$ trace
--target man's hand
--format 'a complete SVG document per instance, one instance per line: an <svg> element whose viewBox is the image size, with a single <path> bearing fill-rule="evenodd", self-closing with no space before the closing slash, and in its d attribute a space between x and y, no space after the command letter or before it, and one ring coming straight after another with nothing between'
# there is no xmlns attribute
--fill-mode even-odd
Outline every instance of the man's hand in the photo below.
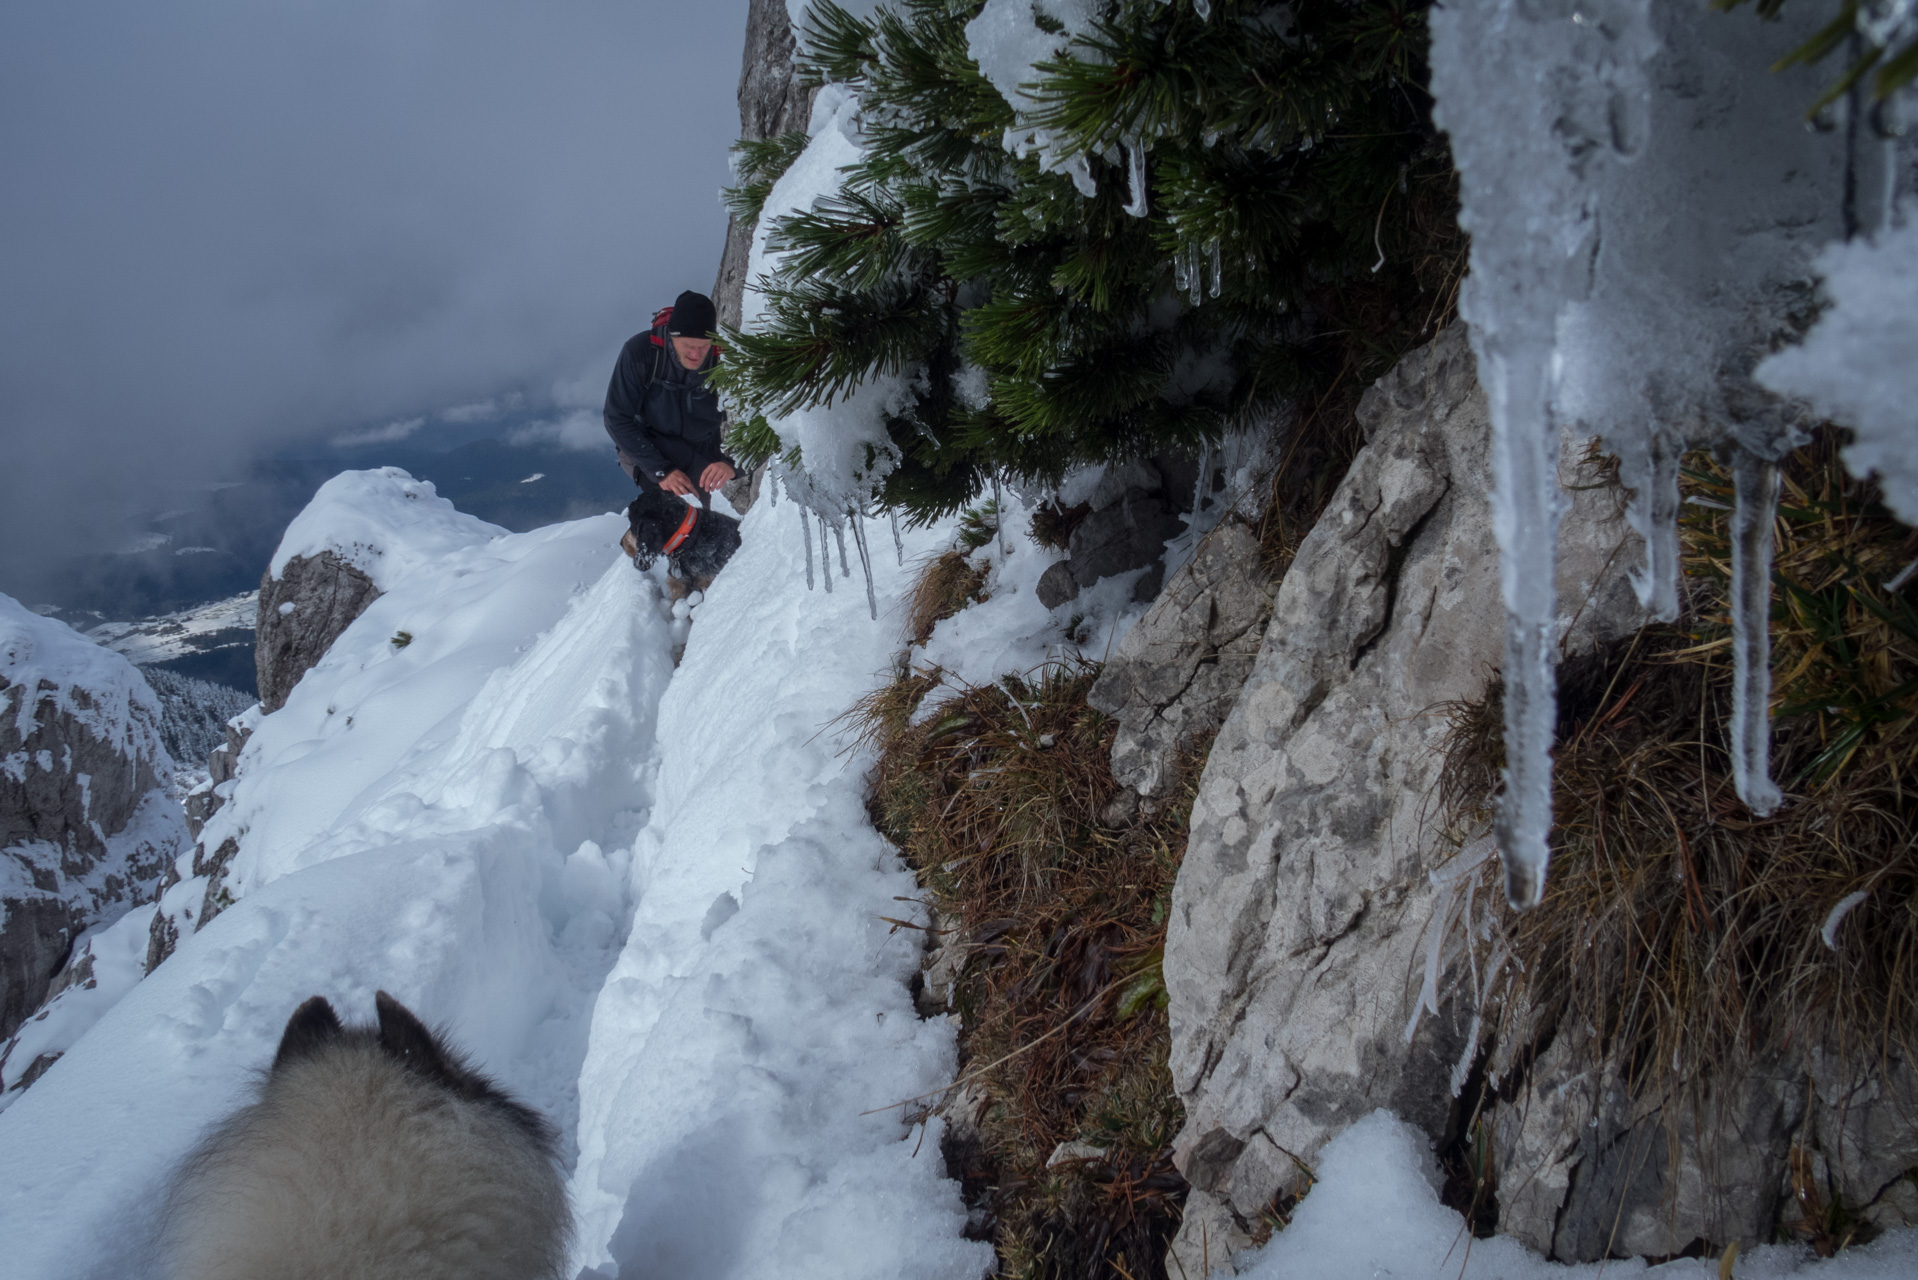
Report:
<svg viewBox="0 0 1918 1280"><path fill-rule="evenodd" d="M709 492L716 491L735 477L735 469L724 462L714 462L706 467L700 476L700 487Z"/></svg>
<svg viewBox="0 0 1918 1280"><path fill-rule="evenodd" d="M682 496L691 496L694 491L694 486L683 471L675 469L660 481L660 487L666 492Z"/></svg>

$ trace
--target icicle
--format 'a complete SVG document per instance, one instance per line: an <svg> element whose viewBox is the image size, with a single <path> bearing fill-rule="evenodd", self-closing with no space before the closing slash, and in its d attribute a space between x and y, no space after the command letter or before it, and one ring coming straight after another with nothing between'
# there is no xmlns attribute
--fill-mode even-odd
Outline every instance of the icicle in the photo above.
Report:
<svg viewBox="0 0 1918 1280"><path fill-rule="evenodd" d="M995 527L1002 555L1009 554L1010 548L1005 529L1005 509L998 475L996 471L992 477L995 515Z"/></svg>
<svg viewBox="0 0 1918 1280"><path fill-rule="evenodd" d="M850 578L850 571L846 551L843 525L833 524L833 532L838 550L842 577Z"/></svg>
<svg viewBox="0 0 1918 1280"><path fill-rule="evenodd" d="M1175 249L1173 253L1173 268L1175 291L1182 294L1189 292L1189 277L1187 271L1187 260L1183 247Z"/></svg>
<svg viewBox="0 0 1918 1280"><path fill-rule="evenodd" d="M1769 776L1770 726L1769 714L1770 678L1769 632L1774 521L1779 497L1779 473L1776 465L1737 448L1733 463L1736 505L1730 521L1732 557L1731 606L1734 670L1730 734L1735 789L1754 815L1762 817L1776 810L1782 795Z"/></svg>
<svg viewBox="0 0 1918 1280"><path fill-rule="evenodd" d="M1211 10L1211 0L1193 0L1193 9L1203 21L1209 21Z"/></svg>
<svg viewBox="0 0 1918 1280"><path fill-rule="evenodd" d="M1134 139L1125 143L1128 160L1130 192L1130 200L1124 207L1126 213L1135 217L1145 217L1148 213L1147 175L1146 170L1147 151L1141 140Z"/></svg>
<svg viewBox="0 0 1918 1280"><path fill-rule="evenodd" d="M831 557L827 539L827 523L823 515L818 518L821 567L821 574L826 592L831 595L833 589L833 581L831 573Z"/></svg>
<svg viewBox="0 0 1918 1280"><path fill-rule="evenodd" d="M903 566L903 542L895 509L888 508L888 512L898 565Z"/></svg>
<svg viewBox="0 0 1918 1280"><path fill-rule="evenodd" d="M1501 587L1506 613L1503 674L1506 766L1495 828L1510 904L1520 911L1542 902L1550 851L1549 838L1552 827L1552 751L1555 735L1556 534L1563 503L1557 480L1558 432L1548 401L1549 337L1519 346L1488 365L1488 387L1494 407L1491 457L1493 526L1500 546Z"/></svg>
<svg viewBox="0 0 1918 1280"><path fill-rule="evenodd" d="M848 518L852 524L855 546L862 564L869 606L869 612L873 621L877 621L876 596L873 573L867 541L863 531L863 517L856 512L851 512Z"/></svg>
<svg viewBox="0 0 1918 1280"><path fill-rule="evenodd" d="M798 513L802 535L802 542L805 552L806 580L809 592L815 588L811 531L807 518L807 508L801 503L795 502L795 507Z"/></svg>
<svg viewBox="0 0 1918 1280"><path fill-rule="evenodd" d="M1211 243L1210 250L1212 281L1210 292L1212 298L1218 298L1222 291L1223 270L1222 265L1222 249L1219 240L1215 238Z"/></svg>
<svg viewBox="0 0 1918 1280"><path fill-rule="evenodd" d="M1209 440L1202 449L1198 474L1195 483L1192 505L1193 524L1196 524L1203 500L1211 493L1210 479L1213 466L1213 449Z"/></svg>

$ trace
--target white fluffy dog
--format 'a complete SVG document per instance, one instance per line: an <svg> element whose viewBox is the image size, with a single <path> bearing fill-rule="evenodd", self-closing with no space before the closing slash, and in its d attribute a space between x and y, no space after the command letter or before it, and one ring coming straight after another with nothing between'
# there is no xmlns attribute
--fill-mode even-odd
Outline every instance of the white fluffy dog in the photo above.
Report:
<svg viewBox="0 0 1918 1280"><path fill-rule="evenodd" d="M554 1158L555 1135L549 1123L480 1076L406 1008L383 991L377 994L378 1027L344 1027L324 997L310 998L291 1016L257 1102L230 1116L185 1162L172 1189L163 1243L169 1280L553 1280L562 1275L572 1221Z"/></svg>

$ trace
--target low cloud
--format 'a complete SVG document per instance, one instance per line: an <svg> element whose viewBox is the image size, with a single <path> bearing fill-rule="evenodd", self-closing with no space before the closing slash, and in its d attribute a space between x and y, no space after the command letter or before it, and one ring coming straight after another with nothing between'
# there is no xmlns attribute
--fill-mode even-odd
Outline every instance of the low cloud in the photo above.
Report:
<svg viewBox="0 0 1918 1280"><path fill-rule="evenodd" d="M414 417L408 419L395 421L385 426L354 433L347 433L333 437L331 442L334 446L344 448L401 441L415 434L425 423L425 417Z"/></svg>
<svg viewBox="0 0 1918 1280"><path fill-rule="evenodd" d="M526 412L505 399L514 388L547 387L587 364L592 376L550 403L549 439L604 448L598 424L568 411L596 409L618 345L684 288L710 290L727 222L716 191L727 183L746 6L642 0L585 0L554 6L492 0L336 0L324 5L156 5L147 0L91 0L86 4L0 5L0 152L8 161L0 209L0 507L0 588L59 553L114 550L183 491L245 474L250 461L308 441L389 431L418 418L472 424Z"/></svg>
<svg viewBox="0 0 1918 1280"><path fill-rule="evenodd" d="M456 424L469 424L493 421L509 409L518 407L524 398L516 392L505 396L455 406L441 411L438 416L444 422Z"/></svg>
<svg viewBox="0 0 1918 1280"><path fill-rule="evenodd" d="M519 446L538 445L553 445L581 451L611 450L612 444L605 430L601 411L596 407L592 409L575 409L556 418L529 423L510 432L506 438L508 443Z"/></svg>

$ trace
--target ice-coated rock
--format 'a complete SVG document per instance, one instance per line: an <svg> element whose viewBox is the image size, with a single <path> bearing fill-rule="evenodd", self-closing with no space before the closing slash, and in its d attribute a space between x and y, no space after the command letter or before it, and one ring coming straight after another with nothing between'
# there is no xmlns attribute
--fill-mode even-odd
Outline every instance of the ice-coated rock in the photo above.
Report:
<svg viewBox="0 0 1918 1280"><path fill-rule="evenodd" d="M1223 523L1202 541L1192 561L1173 576L1150 611L1125 636L1089 692L1089 703L1120 721L1111 759L1115 778L1142 795L1156 795L1170 782L1179 752L1222 723L1251 670L1269 618L1275 584L1263 573L1256 531L1236 520Z"/></svg>
<svg viewBox="0 0 1918 1280"><path fill-rule="evenodd" d="M74 939L85 930L154 897L164 867L176 854L185 835L183 818L165 791L174 767L161 742L159 700L133 665L53 619L38 617L7 596L0 596L0 1040L45 999Z"/></svg>
<svg viewBox="0 0 1918 1280"><path fill-rule="evenodd" d="M1438 891L1426 873L1449 855L1429 814L1446 724L1440 704L1482 696L1502 653L1497 553L1486 496L1489 414L1462 326L1453 326L1366 392L1358 413L1369 439L1280 584L1250 679L1215 740L1195 804L1187 853L1174 891L1165 963L1172 1031L1171 1067L1188 1115L1174 1154L1196 1191L1174 1255L1195 1276L1205 1252L1216 1269L1227 1251L1216 1238L1231 1218L1252 1219L1280 1190L1297 1189L1318 1148L1352 1122L1382 1106L1436 1137L1451 1113L1450 1075L1465 1046L1466 1013L1449 1002L1405 1037L1419 989L1418 955ZM1641 616L1626 573L1638 552L1617 489L1598 485L1569 444L1559 466L1576 491L1563 521L1558 564L1559 633L1570 647L1587 646L1637 624Z"/></svg>

